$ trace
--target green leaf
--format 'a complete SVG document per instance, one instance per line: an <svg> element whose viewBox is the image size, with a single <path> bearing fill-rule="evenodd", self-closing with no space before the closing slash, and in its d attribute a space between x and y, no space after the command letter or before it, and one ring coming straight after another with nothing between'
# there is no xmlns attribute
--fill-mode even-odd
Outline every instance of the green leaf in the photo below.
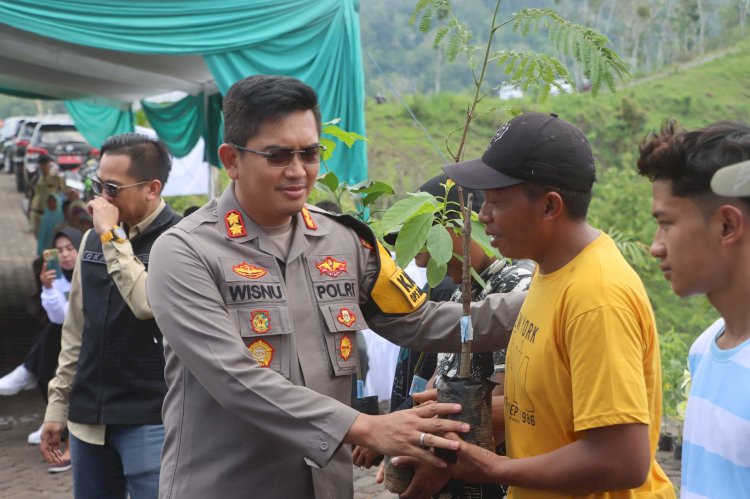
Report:
<svg viewBox="0 0 750 499"><path fill-rule="evenodd" d="M434 218L432 213L425 213L409 219L404 223L403 227L400 231L395 245L396 253L396 261L402 268L406 267L415 256L419 252L423 249Z"/></svg>
<svg viewBox="0 0 750 499"><path fill-rule="evenodd" d="M345 143L348 147L352 147L356 141L361 140L366 142L368 140L363 136L354 132L346 131L335 125L328 125L323 127L322 133L330 135L336 138Z"/></svg>
<svg viewBox="0 0 750 499"><path fill-rule="evenodd" d="M321 157L323 161L329 160L332 156L336 148L336 144L333 140L321 137L320 142L326 149L322 153Z"/></svg>
<svg viewBox="0 0 750 499"><path fill-rule="evenodd" d="M331 191L331 192L335 192L338 188L340 184L339 180L335 173L331 172L317 178L317 183L321 184Z"/></svg>
<svg viewBox="0 0 750 499"><path fill-rule="evenodd" d="M435 260L438 264L446 264L451 259L453 251L453 243L447 229L443 226L438 224L431 227L426 242L426 249L430 254L431 260Z"/></svg>
<svg viewBox="0 0 750 499"><path fill-rule="evenodd" d="M491 246L491 238L485 232L485 227L478 219L476 214L472 212L471 229L471 237L483 250L487 256L500 258L501 256L497 249Z"/></svg>
<svg viewBox="0 0 750 499"><path fill-rule="evenodd" d="M440 284L445 277L447 272L447 263L437 263L433 257L428 262L426 271L427 281L430 288L433 288Z"/></svg>
<svg viewBox="0 0 750 499"><path fill-rule="evenodd" d="M384 231L389 232L398 229L406 220L415 216L428 213L432 218L439 205L437 201L433 196L428 193L421 192L409 195L410 196L395 203L386 211L382 218L382 227Z"/></svg>
<svg viewBox="0 0 750 499"><path fill-rule="evenodd" d="M373 181L367 185L351 189L354 194L362 194L379 193L393 195L395 192L392 186L384 182L380 181Z"/></svg>

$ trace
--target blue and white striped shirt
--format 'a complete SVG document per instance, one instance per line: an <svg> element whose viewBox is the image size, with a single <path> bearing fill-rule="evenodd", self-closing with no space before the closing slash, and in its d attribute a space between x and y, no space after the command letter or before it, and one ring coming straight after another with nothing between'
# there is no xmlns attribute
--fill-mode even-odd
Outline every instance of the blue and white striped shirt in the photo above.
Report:
<svg viewBox="0 0 750 499"><path fill-rule="evenodd" d="M681 499L699 499L750 498L750 339L729 350L723 350L718 347L715 340L724 330L724 321L720 318L696 340L690 349L688 362L692 380L687 407L683 438Z"/></svg>

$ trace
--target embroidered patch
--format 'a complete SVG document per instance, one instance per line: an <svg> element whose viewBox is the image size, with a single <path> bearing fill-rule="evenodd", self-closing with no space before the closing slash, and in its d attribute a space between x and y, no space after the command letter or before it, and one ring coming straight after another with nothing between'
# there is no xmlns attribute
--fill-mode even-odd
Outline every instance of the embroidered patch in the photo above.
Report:
<svg viewBox="0 0 750 499"><path fill-rule="evenodd" d="M372 251L374 250L373 246L366 240L365 239L360 237L359 240L362 246L363 247Z"/></svg>
<svg viewBox="0 0 750 499"><path fill-rule="evenodd" d="M252 357L259 363L260 367L265 368L270 366L273 357L274 349L266 342L262 340L256 340L247 347Z"/></svg>
<svg viewBox="0 0 750 499"><path fill-rule="evenodd" d="M410 303L414 306L420 305L424 298L424 294L412 279L401 269L397 267L397 271L390 277L390 281L400 290Z"/></svg>
<svg viewBox="0 0 750 499"><path fill-rule="evenodd" d="M227 235L232 238L241 237L247 235L242 216L239 211L233 210L226 213L225 218L225 222L227 230Z"/></svg>
<svg viewBox="0 0 750 499"><path fill-rule="evenodd" d="M256 311L251 311L251 327L253 331L259 334L267 333L271 328L269 313L267 310L258 310Z"/></svg>
<svg viewBox="0 0 750 499"><path fill-rule="evenodd" d="M249 264L247 262L243 262L240 264L236 265L231 268L236 274L246 278L253 279L257 279L262 277L267 274L267 270L261 267Z"/></svg>
<svg viewBox="0 0 750 499"><path fill-rule="evenodd" d="M348 327L349 327L356 322L356 315L351 312L348 308L342 308L336 318L338 322Z"/></svg>
<svg viewBox="0 0 750 499"><path fill-rule="evenodd" d="M341 340L339 347L341 356L345 361L349 359L351 355L352 349L352 342L348 335L344 335Z"/></svg>
<svg viewBox="0 0 750 499"><path fill-rule="evenodd" d="M302 213L303 220L307 228L311 230L317 230L317 226L314 221L309 211L305 206L301 210L301 215Z"/></svg>
<svg viewBox="0 0 750 499"><path fill-rule="evenodd" d="M339 261L330 256L326 256L321 262L316 263L316 266L320 272L321 275L325 274L334 278L344 272L347 272L347 261Z"/></svg>

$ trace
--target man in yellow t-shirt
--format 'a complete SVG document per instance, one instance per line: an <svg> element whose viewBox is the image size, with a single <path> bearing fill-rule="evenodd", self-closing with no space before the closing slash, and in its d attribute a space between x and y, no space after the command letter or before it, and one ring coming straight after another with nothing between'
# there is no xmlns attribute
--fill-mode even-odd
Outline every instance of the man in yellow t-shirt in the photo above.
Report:
<svg viewBox="0 0 750 499"><path fill-rule="evenodd" d="M552 114L524 113L499 128L482 158L444 167L448 176L464 187L485 190L485 201L479 214L494 245L505 257L533 259L538 265L507 350L504 411L508 457L498 456L462 441L452 475L470 482L494 481L511 485L510 497L517 499L581 496L603 498L674 498L676 492L655 459L661 412L661 371L658 340L652 308L640 279L624 259L610 237L585 222L596 170L588 141L580 130Z"/></svg>

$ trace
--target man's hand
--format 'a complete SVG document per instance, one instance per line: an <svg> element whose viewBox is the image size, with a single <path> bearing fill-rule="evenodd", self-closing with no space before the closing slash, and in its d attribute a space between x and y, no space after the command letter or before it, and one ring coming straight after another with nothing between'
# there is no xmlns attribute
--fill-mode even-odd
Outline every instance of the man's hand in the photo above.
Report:
<svg viewBox="0 0 750 499"><path fill-rule="evenodd" d="M456 433L447 433L444 437L461 443L457 455L457 462L449 466L450 477L470 483L487 482L501 483L493 473L499 472L498 468L502 466L502 461L507 461L510 459L504 456L499 456L493 452L462 440Z"/></svg>
<svg viewBox="0 0 750 499"><path fill-rule="evenodd" d="M54 270L47 270L46 262L44 262L39 277L43 287L48 289L52 288L53 282L57 277L57 272Z"/></svg>
<svg viewBox="0 0 750 499"><path fill-rule="evenodd" d="M62 435L65 425L55 422L45 422L43 428L41 436L40 451L45 460L50 464L59 465L63 464L62 456L63 452L60 445Z"/></svg>
<svg viewBox="0 0 750 499"><path fill-rule="evenodd" d="M449 481L451 477L449 473L424 462L410 457L402 456L391 459L392 465L399 467L410 467L414 469L415 473L409 485L405 491L398 496L402 499L419 499L423 498L428 499L439 493Z"/></svg>
<svg viewBox="0 0 750 499"><path fill-rule="evenodd" d="M432 388L434 389L429 389L422 392L412 394L412 398L415 406L428 402L433 401L437 401L437 388Z"/></svg>
<svg viewBox="0 0 750 499"><path fill-rule="evenodd" d="M361 414L357 417L345 437L344 442L365 446L381 454L395 456L409 456L426 461L432 465L443 468L447 466L445 462L430 452L429 448L433 447L454 450L458 449L459 443L437 436L445 432L468 432L470 428L468 424L457 421L437 418L438 415L454 414L460 412L462 406L452 403L430 403L408 410L400 411L380 416Z"/></svg>
<svg viewBox="0 0 750 499"><path fill-rule="evenodd" d="M94 229L98 235L100 235L110 230L119 223L119 209L114 205L101 197L97 197L89 202L86 207L88 213L92 216Z"/></svg>
<svg viewBox="0 0 750 499"><path fill-rule="evenodd" d="M352 455L353 465L366 468L368 469L374 465L378 459L383 457L383 455L369 448L357 445L354 449Z"/></svg>

